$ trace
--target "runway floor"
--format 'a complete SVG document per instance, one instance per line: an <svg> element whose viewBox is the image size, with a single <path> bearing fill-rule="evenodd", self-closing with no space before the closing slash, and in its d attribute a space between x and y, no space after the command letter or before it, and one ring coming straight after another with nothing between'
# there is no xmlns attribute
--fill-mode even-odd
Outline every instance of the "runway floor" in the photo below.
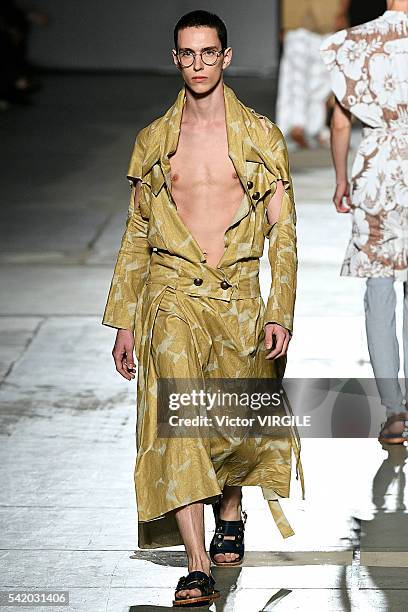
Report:
<svg viewBox="0 0 408 612"><path fill-rule="evenodd" d="M57 75L45 77L45 86L32 107L13 109L0 115L2 186L0 237L0 475L0 513L2 527L0 545L0 591L23 589L69 590L70 605L51 609L99 612L168 610L178 578L185 573L185 558L181 548L146 551L136 550L136 515L133 481L136 382L128 384L114 370L111 354L115 332L100 323L125 219L128 199L127 165L136 132L170 105L180 85L176 77L138 76ZM370 437L359 439L304 438L302 445L307 497L302 501L298 482L293 481L293 498L282 503L296 535L283 541L259 489L244 489L244 508L248 513L245 562L242 568L215 568L214 574L223 596L211 609L219 611L402 611L408 609L407 575L408 557L406 447L382 448L374 436L385 414L380 409L370 425ZM336 214L331 202L334 180L329 151L291 152L298 218L299 280L294 337L290 347L287 378L372 378L365 338L363 303L364 281L338 276L350 231L350 218ZM245 103L272 117L273 83L266 80L233 78L228 81ZM212 512L206 507L206 540L209 545L213 530ZM268 295L268 266L266 257L262 263L263 296ZM401 299L398 295L398 323L401 328Z"/></svg>

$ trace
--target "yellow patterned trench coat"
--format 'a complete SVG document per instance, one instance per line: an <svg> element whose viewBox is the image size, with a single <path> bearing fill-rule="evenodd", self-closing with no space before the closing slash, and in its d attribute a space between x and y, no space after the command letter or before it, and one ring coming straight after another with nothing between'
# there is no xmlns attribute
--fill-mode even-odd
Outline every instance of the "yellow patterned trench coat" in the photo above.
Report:
<svg viewBox="0 0 408 612"><path fill-rule="evenodd" d="M293 532L280 507L279 497L289 497L292 449L297 459L296 467L303 486L298 431L285 438L258 437L232 440L224 437L164 438L157 436L157 378L275 378L283 375L287 359L265 360L264 323L277 322L292 332L297 267L294 201L285 141L277 126L264 117L264 128L259 115L241 103L230 88L224 85L224 96L229 154L246 193L225 234L225 251L216 268L207 265L205 255L179 215L171 191L169 156L176 151L185 97L184 87L180 92L173 106L161 117L138 133L127 176L132 186L126 226L116 263L102 323L109 326L134 330L137 363L137 414L135 482L140 548L152 548L182 544L174 513L175 509L198 500L215 501L225 485L260 486L282 536L291 536ZM259 259L263 253L265 237L269 239L269 257L273 279L266 308L261 296L259 281ZM285 189L279 221L272 226L267 220L265 198L274 193L278 179L284 180ZM141 180L140 205L134 208L134 182Z"/></svg>

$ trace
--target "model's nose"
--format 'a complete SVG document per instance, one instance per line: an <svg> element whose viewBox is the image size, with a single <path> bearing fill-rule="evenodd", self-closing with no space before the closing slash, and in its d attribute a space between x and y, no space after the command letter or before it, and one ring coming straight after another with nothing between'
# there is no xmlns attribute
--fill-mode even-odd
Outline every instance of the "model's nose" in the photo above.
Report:
<svg viewBox="0 0 408 612"><path fill-rule="evenodd" d="M204 64L203 62L200 54L197 54L194 59L194 70L201 70L204 68Z"/></svg>

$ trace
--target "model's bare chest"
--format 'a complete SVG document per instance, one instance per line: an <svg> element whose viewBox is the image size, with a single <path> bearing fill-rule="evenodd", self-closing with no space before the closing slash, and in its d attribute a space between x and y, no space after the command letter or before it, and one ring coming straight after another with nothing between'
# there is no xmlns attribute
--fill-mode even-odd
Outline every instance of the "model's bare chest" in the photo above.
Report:
<svg viewBox="0 0 408 612"><path fill-rule="evenodd" d="M198 185L203 185L228 189L234 188L240 184L239 179L228 153L228 142L225 128L202 132L198 131L181 131L177 149L174 155L170 157L171 177L173 189L192 188Z"/></svg>

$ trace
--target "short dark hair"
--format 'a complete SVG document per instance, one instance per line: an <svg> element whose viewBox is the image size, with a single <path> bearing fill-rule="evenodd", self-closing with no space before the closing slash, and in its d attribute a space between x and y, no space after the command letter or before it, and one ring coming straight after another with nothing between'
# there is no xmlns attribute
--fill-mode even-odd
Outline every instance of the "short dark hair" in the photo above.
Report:
<svg viewBox="0 0 408 612"><path fill-rule="evenodd" d="M178 32L183 29L191 27L207 27L214 28L217 32L223 50L227 48L227 29L224 22L215 14L202 10L196 10L186 14L181 17L175 26L174 31L174 39L175 49L178 50Z"/></svg>

